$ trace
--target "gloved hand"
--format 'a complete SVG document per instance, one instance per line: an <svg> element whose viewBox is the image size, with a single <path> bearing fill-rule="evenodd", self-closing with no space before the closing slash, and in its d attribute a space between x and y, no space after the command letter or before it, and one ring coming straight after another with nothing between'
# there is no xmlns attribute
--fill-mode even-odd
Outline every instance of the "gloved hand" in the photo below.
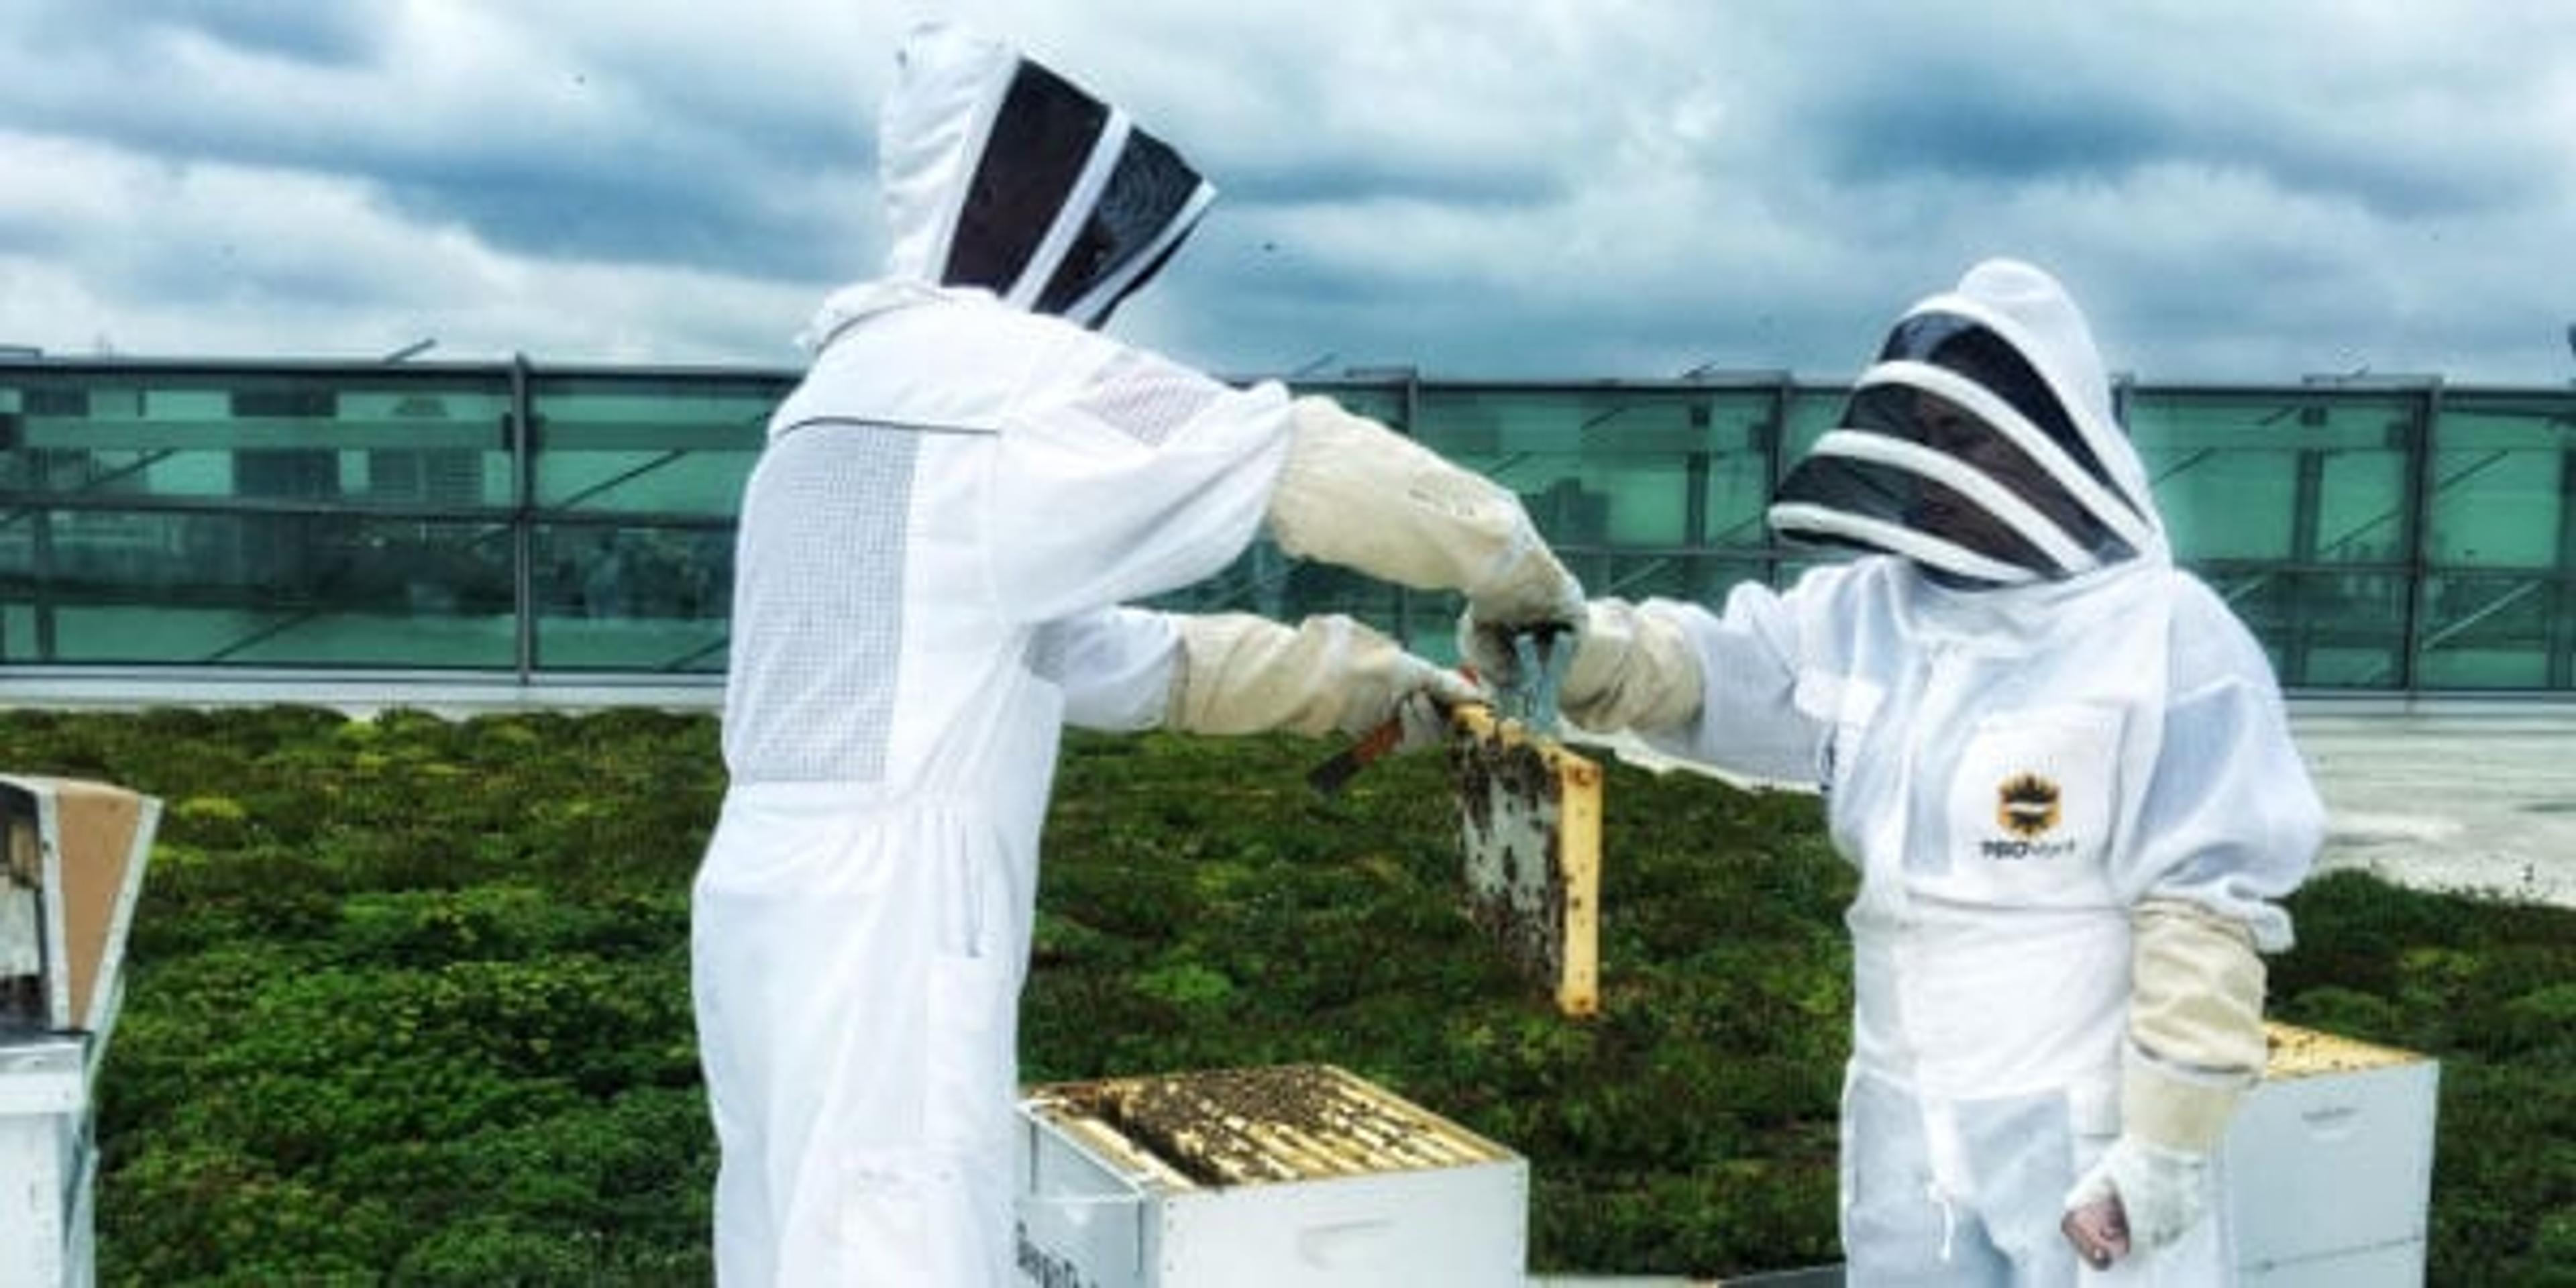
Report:
<svg viewBox="0 0 2576 1288"><path fill-rule="evenodd" d="M2208 1158L2205 1154L2169 1149L2123 1133L2067 1194L2064 1207L2071 1215L2104 1200L2116 1200L2116 1219L2107 1223L2098 1255L2087 1258L2099 1269L2139 1249L2151 1254L2178 1241L2206 1215Z"/></svg>
<svg viewBox="0 0 2576 1288"><path fill-rule="evenodd" d="M1291 404L1292 446L1267 514L1271 536L1291 556L1328 561L1416 589L1463 591L1482 621L1497 628L1526 628L1546 624L1577 631L1583 621L1582 589L1541 538L1515 494L1375 422L1352 414L1325 398L1308 396Z"/></svg>
<svg viewBox="0 0 2576 1288"><path fill-rule="evenodd" d="M2078 1180L2065 1199L2071 1228L2087 1206L2116 1197L2123 1220L2110 1223L2108 1243L2094 1245L2116 1258L2134 1248L2152 1252L2179 1240L2206 1214L2208 1159L2219 1147L2239 1096L2258 1078L2267 1048L2260 1018L2265 976L2247 927L2191 901L2149 896L2133 908L2130 1019L2121 1090L2122 1133L2095 1167Z"/></svg>
<svg viewBox="0 0 2576 1288"><path fill-rule="evenodd" d="M1581 629L1551 641L1552 649L1575 649L1557 696L1565 718L1595 732L1673 728L1697 717L1705 692L1698 658L1679 626L1660 614L1646 612L1622 600L1605 598L1587 604ZM1527 685L1513 641L1520 628L1489 622L1472 603L1458 625L1458 645L1461 655L1482 679L1503 690Z"/></svg>
<svg viewBox="0 0 2576 1288"><path fill-rule="evenodd" d="M1400 697L1395 708L1395 717L1399 722L1400 736L1392 750L1398 755L1446 747L1452 729L1450 710L1461 702L1485 700L1477 688L1455 672L1439 671L1436 679Z"/></svg>
<svg viewBox="0 0 2576 1288"><path fill-rule="evenodd" d="M1441 705L1480 700L1477 688L1461 675L1408 653L1388 637L1345 615L1311 616L1292 627L1250 614L1181 615L1175 619L1182 645L1165 722L1167 728L1192 733L1241 734L1288 730L1314 736L1337 733L1356 737L1400 716L1404 720L1405 746L1428 746L1442 739Z"/></svg>

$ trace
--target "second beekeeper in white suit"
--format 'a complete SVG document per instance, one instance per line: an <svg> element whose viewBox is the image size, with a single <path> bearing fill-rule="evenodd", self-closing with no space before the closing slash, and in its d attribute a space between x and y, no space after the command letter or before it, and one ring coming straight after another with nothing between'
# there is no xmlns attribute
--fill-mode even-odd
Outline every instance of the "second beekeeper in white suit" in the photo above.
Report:
<svg viewBox="0 0 2576 1288"><path fill-rule="evenodd" d="M1811 571L1785 592L1739 585L1718 611L1675 601L1597 601L1561 696L1568 719L1594 731L1633 730L1667 751L1762 779L1820 785L1833 843L1861 872L1851 909L1857 1015L1843 1111L1843 1241L1853 1284L2226 1283L2232 1272L2211 1163L2236 1099L2264 1067L2262 952L2288 946L2291 920L2275 901L2304 878L2320 840L2323 816L2260 646L2208 586L2173 566L2141 461L2118 422L2089 326L2055 278L2020 261L1990 260L1903 314L1833 430L1784 478L1769 517L1780 534L1860 551L1864 557ZM2060 1221L2115 1196L2126 1213L2121 1237L2092 1245L2108 1264L2082 1264ZM1466 648L1500 682L1514 665L1470 613Z"/></svg>
<svg viewBox="0 0 2576 1288"><path fill-rule="evenodd" d="M777 410L741 510L723 746L731 784L693 890L693 981L704 1075L722 1154L715 1204L716 1263L722 1283L984 1288L1010 1276L1016 1012L1031 932L1039 840L1062 728L1347 732L1375 726L1424 693L1465 697L1465 685L1350 619L1321 617L1292 628L1245 615L1176 616L1120 606L1219 572L1266 529L1284 550L1418 587L1460 589L1487 621L1536 627L1579 623L1581 591L1536 536L1515 496L1372 423L1268 382L1243 389L1097 333L1113 306L1163 266L1214 192L1173 150L1103 102L1002 42L936 24L908 38L880 123L880 168L893 239L885 275L831 295L810 329L811 372Z"/></svg>

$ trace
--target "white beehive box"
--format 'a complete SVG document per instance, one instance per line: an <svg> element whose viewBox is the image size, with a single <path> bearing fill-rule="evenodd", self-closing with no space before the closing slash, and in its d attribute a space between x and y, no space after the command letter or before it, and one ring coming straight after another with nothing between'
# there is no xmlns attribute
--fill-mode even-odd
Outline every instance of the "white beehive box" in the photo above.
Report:
<svg viewBox="0 0 2576 1288"><path fill-rule="evenodd" d="M96 1163L92 1139L92 1092L121 1000L123 950L159 812L159 801L115 787L74 780L0 775L0 1250L0 1288L80 1288L94 1281L91 1193Z"/></svg>
<svg viewBox="0 0 2576 1288"><path fill-rule="evenodd" d="M2414 1288L2424 1280L2439 1063L2419 1054L2374 1046L2294 1026L2271 1023L2272 1055L2263 1081L2240 1105L2227 1137L2225 1165L2231 1230L2241 1282L2266 1288Z"/></svg>
<svg viewBox="0 0 2576 1288"><path fill-rule="evenodd" d="M0 1288L51 1288L92 1283L90 1191L95 1158L89 1146L84 1042L77 1034L0 1042L0 1250Z"/></svg>
<svg viewBox="0 0 2576 1288"><path fill-rule="evenodd" d="M1336 1067L1304 1064L1267 1069L1221 1070L1040 1087L1025 1102L1017 1249L1020 1282L1034 1288L1518 1288L1526 1282L1527 1164L1517 1155Z"/></svg>

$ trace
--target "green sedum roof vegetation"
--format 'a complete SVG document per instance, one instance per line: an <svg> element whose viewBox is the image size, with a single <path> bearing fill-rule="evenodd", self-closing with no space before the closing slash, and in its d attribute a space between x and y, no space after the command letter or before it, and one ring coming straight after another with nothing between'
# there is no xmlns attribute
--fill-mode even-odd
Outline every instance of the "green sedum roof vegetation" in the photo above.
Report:
<svg viewBox="0 0 2576 1288"><path fill-rule="evenodd" d="M361 721L306 707L120 714L0 711L0 770L99 778L162 797L166 810L129 950L125 1001L100 1090L98 1232L102 1284L704 1284L712 1148L698 1082L687 987L687 886L723 787L713 717L642 710L446 719L404 710ZM1533 1171L1530 1258L1537 1271L1720 1275L1836 1261L1834 1107L1847 1040L1846 868L1827 849L1812 800L1609 765L1605 793L1601 1017L1568 1021L1460 913L1451 805L1436 756L1378 764L1329 801L1303 785L1327 745L1301 740L1072 736L1050 824L1022 1046L1027 1082L1311 1060L1341 1065L1525 1154ZM2571 1284L2576 1263L2576 910L2409 892L2339 873L2297 895L2300 947L2272 963L2273 1017L2435 1055L2443 1061L2430 1282Z"/></svg>

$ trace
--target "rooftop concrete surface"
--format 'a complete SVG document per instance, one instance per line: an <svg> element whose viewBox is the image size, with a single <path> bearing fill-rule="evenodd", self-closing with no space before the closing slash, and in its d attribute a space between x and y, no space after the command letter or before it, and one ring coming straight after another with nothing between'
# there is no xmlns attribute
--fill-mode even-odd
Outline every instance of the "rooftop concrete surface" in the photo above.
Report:
<svg viewBox="0 0 2576 1288"><path fill-rule="evenodd" d="M2391 709L2328 702L2292 703L2291 728L2328 810L2328 833L2317 870L2358 868L2410 887L2484 894L2516 901L2576 906L2576 705L2561 700Z"/></svg>
<svg viewBox="0 0 2576 1288"><path fill-rule="evenodd" d="M2386 696L2293 698L2287 703L2292 734L2328 812L2328 829L2315 871L2358 868L2411 888L2486 895L2516 901L2576 906L2576 698L2552 695L2526 698L2403 698ZM1602 738L1576 733L1570 740L1650 769L1713 772L1660 755L1629 736ZM1753 788L1782 786L1714 775Z"/></svg>

